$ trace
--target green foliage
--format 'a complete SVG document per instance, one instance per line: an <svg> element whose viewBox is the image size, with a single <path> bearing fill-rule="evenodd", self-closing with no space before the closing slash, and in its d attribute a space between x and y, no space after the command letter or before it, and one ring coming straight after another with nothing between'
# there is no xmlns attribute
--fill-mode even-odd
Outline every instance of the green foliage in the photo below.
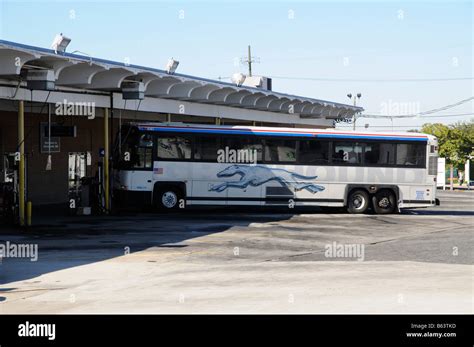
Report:
<svg viewBox="0 0 474 347"><path fill-rule="evenodd" d="M421 131L423 133L434 135L438 138L439 148L439 153L440 157L445 157L447 161L457 167L461 167L473 152L474 144L474 121L468 122L460 122L448 126L443 124L437 123L432 124L430 123L423 125Z"/></svg>

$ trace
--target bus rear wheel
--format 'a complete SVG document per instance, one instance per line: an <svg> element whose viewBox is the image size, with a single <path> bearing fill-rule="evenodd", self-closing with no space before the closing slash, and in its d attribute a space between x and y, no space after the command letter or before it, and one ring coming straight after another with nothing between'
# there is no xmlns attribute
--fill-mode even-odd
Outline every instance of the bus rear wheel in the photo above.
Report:
<svg viewBox="0 0 474 347"><path fill-rule="evenodd" d="M347 210L349 213L356 214L360 214L366 212L369 206L369 197L368 193L364 190L353 190L355 191L351 192L348 198Z"/></svg>
<svg viewBox="0 0 474 347"><path fill-rule="evenodd" d="M378 214L390 214L394 212L396 207L396 200L395 195L392 191L388 190L381 190L374 195L372 199L373 207L374 211Z"/></svg>

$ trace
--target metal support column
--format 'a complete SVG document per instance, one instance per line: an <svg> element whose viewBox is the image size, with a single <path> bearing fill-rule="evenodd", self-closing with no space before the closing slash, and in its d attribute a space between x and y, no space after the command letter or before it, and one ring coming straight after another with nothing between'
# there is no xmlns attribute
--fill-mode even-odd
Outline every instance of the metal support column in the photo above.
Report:
<svg viewBox="0 0 474 347"><path fill-rule="evenodd" d="M25 226L25 169L24 146L24 101L20 99L19 103L18 120L18 146L17 151L19 154L19 220L20 226Z"/></svg>
<svg viewBox="0 0 474 347"><path fill-rule="evenodd" d="M108 116L109 116L107 107L104 110L104 192L105 210L108 214L110 207L110 203L109 198L110 200L109 183L110 182L109 175L109 131Z"/></svg>

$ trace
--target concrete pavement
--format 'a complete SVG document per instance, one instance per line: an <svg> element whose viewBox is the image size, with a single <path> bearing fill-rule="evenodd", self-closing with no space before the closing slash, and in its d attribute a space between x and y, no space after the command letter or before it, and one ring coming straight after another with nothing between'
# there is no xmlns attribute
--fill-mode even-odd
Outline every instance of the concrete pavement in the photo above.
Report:
<svg viewBox="0 0 474 347"><path fill-rule="evenodd" d="M408 210L398 215L360 215L313 213L297 211L291 214L278 211L206 210L167 215L144 213L97 219L67 219L21 234L4 231L0 236L1 242L34 243L39 246L39 260L33 263L28 259L4 258L0 270L0 313L242 313L473 313L473 253L474 191L439 192L442 205L431 209ZM363 254L328 257L328 249L333 246L352 245L363 249Z"/></svg>

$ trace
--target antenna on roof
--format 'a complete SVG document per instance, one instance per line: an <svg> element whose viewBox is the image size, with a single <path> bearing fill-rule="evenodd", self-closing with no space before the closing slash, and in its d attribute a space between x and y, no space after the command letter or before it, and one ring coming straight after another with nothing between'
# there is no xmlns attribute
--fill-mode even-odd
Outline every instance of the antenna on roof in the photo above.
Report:
<svg viewBox="0 0 474 347"><path fill-rule="evenodd" d="M251 76L252 76L252 63L260 63L260 58L252 58L251 51L251 47L252 46L248 45L248 54L247 58L241 58L241 63L244 64L248 64L248 75Z"/></svg>

